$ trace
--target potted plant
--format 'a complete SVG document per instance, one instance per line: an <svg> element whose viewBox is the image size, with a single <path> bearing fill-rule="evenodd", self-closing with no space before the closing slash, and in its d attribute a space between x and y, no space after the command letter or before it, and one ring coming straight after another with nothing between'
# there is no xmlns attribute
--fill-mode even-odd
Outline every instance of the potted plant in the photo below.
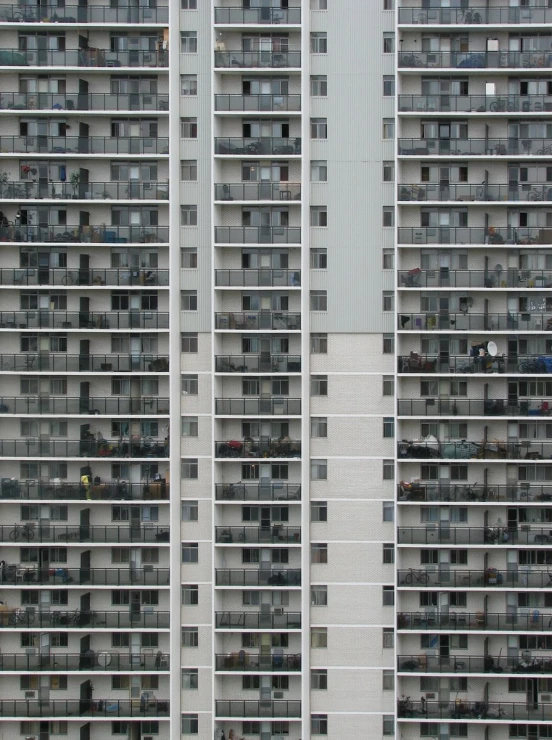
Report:
<svg viewBox="0 0 552 740"><path fill-rule="evenodd" d="M80 183L80 173L77 171L75 171L70 174L70 182L73 189L73 197L77 199L78 193L78 187Z"/></svg>

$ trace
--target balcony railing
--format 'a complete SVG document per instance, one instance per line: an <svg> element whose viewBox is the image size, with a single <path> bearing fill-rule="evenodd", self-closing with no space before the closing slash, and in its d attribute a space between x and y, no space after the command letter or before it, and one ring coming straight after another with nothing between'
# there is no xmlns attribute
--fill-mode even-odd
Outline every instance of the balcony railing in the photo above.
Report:
<svg viewBox="0 0 552 740"><path fill-rule="evenodd" d="M451 526L450 521L445 524L436 524L435 528L425 527L398 527L398 543L405 545L447 544L498 545L521 545L546 544L552 542L552 530L550 526L527 525L527 529L520 527L519 529L498 527L494 526L480 527Z"/></svg>
<svg viewBox="0 0 552 740"><path fill-rule="evenodd" d="M398 25L408 25L415 24L419 25L436 24L452 25L479 24L552 24L552 11L542 0L538 6L517 7L504 5L496 7L485 7L479 3L473 7L459 8L399 8Z"/></svg>
<svg viewBox="0 0 552 740"><path fill-rule="evenodd" d="M258 612L215 612L215 629L271 629L296 630L301 629L301 612L284 612L281 614L262 614Z"/></svg>
<svg viewBox="0 0 552 740"><path fill-rule="evenodd" d="M62 700L22 699L12 700L4 699L0 700L0 711L3 721L12 717L18 718L57 717L80 716L90 718L90 716L111 718L120 717L135 717L139 718L150 717L169 717L169 701L163 699L145 698L130 700L104 699L84 700L74 699Z"/></svg>
<svg viewBox="0 0 552 740"><path fill-rule="evenodd" d="M219 526L215 527L216 543L220 544L261 543L269 544L282 543L286 543L297 544L301 542L301 527L279 526L273 525L268 527L242 526L238 527L234 526Z"/></svg>
<svg viewBox="0 0 552 740"><path fill-rule="evenodd" d="M281 355L247 354L245 355L220 355L215 356L215 371L222 373L241 373L260 372L273 373L277 372L290 373L297 373L301 372L301 355Z"/></svg>
<svg viewBox="0 0 552 740"><path fill-rule="evenodd" d="M487 354L483 356L422 356L417 353L413 352L408 356L398 356L398 373L418 373L422 374L431 373L480 373L484 374L493 373L517 373L534 375L539 374L546 374L552 371L552 357L537 355L527 355L508 357L504 355L491 356Z"/></svg>
<svg viewBox="0 0 552 740"><path fill-rule="evenodd" d="M168 182L156 182L152 181L144 182L137 181L123 182L103 182L80 183L73 185L69 182L53 181L47 183L26 181L16 181L0 185L0 199L11 199L22 200L26 199L115 200L168 200Z"/></svg>
<svg viewBox="0 0 552 740"><path fill-rule="evenodd" d="M278 52L266 51L245 51L237 50L235 51L215 51L215 67L235 69L244 68L301 68L301 51L295 51L283 50Z"/></svg>
<svg viewBox="0 0 552 740"><path fill-rule="evenodd" d="M481 459L538 460L552 457L552 442L540 442L532 440L521 440L514 442L504 442L498 441L488 442L463 440L459 441L442 442L421 440L415 440L411 442L405 441L400 442L398 448L398 458L409 458L418 459L431 458L454 459Z"/></svg>
<svg viewBox="0 0 552 740"><path fill-rule="evenodd" d="M264 94L247 95L231 94L215 94L215 111L245 111L278 112L299 112L301 109L301 95L286 95Z"/></svg>
<svg viewBox="0 0 552 740"><path fill-rule="evenodd" d="M36 49L23 50L19 49L4 49L0 58L0 66L34 66L47 67L51 66L70 67L102 67L115 68L130 67L163 68L168 66L168 54L164 51L147 51L139 50L117 51L93 48L87 48L62 50ZM30 6L20 9L22 13ZM0 22L3 20L0 9Z"/></svg>
<svg viewBox="0 0 552 740"><path fill-rule="evenodd" d="M506 416L510 417L537 416L550 416L552 412L552 402L548 399L539 399L533 398L521 400L517 399L490 398L484 399L462 398L443 399L437 398L421 398L416 399L399 399L398 404L398 416Z"/></svg>
<svg viewBox="0 0 552 740"><path fill-rule="evenodd" d="M251 286L256 287L264 286L269 287L277 287L281 286L290 287L299 287L301 284L301 270L279 269L268 269L219 269L215 270L215 285L218 287L247 287Z"/></svg>
<svg viewBox="0 0 552 740"><path fill-rule="evenodd" d="M502 674L552 674L552 656L532 657L525 661L521 656L515 659L510 657L496 660L490 655L481 656L465 655L451 655L447 657L428 655L397 655L397 669L399 673L446 674L472 674L496 672L498 668Z"/></svg>
<svg viewBox="0 0 552 740"><path fill-rule="evenodd" d="M299 458L301 455L301 441L287 438L272 439L268 437L262 437L257 439L247 438L242 441L236 440L232 440L224 442L215 442L215 456L218 458L257 458L276 457Z"/></svg>
<svg viewBox="0 0 552 740"><path fill-rule="evenodd" d="M301 586L301 569L290 569L272 570L263 567L262 569L216 569L216 586Z"/></svg>
<svg viewBox="0 0 552 740"><path fill-rule="evenodd" d="M25 609L14 607L0 612L0 628L55 628L64 627L74 629L88 627L110 628L114 629L125 628L135 628L168 629L170 625L170 611L157 611L147 612L143 611L131 612L116 611L112 610L106 612L100 611L83 611L79 610L69 611L40 611L31 606Z"/></svg>
<svg viewBox="0 0 552 740"><path fill-rule="evenodd" d="M28 586L28 584L63 586L80 584L114 586L126 585L168 586L170 577L170 568L157 568L150 570L130 567L124 568L84 568L60 567L44 568L30 564L12 565L8 564L4 567L1 583L3 585Z"/></svg>
<svg viewBox="0 0 552 740"><path fill-rule="evenodd" d="M169 671L169 654L123 654L116 651L110 650L99 653L86 654L53 652L46 655L38 654L31 655L2 653L2 660L0 664L0 672L13 671L46 672L77 671L85 673L92 672L119 672L150 671L154 672Z"/></svg>
<svg viewBox="0 0 552 740"><path fill-rule="evenodd" d="M0 368L1 372L12 371L29 371L46 370L60 372L153 372L157 373L169 371L169 361L168 356L119 355L44 353L21 353L12 355L6 354L0 355Z"/></svg>
<svg viewBox="0 0 552 740"><path fill-rule="evenodd" d="M0 525L0 541L5 543L12 542L25 542L31 544L62 542L111 543L169 543L169 530L167 526L152 525L144 526L133 526L128 523L120 523L112 525L50 525L44 526L40 524L33 526L34 522L17 525Z"/></svg>
<svg viewBox="0 0 552 740"><path fill-rule="evenodd" d="M459 331L511 331L547 331L552 330L552 313L547 314L534 312L520 313L491 313L487 314L475 313L433 313L400 314L398 318L398 329L405 331L423 331L436 330Z"/></svg>
<svg viewBox="0 0 552 740"><path fill-rule="evenodd" d="M227 717L236 718L240 717L249 718L301 718L301 700L268 700L264 701L252 700L216 700L215 705L215 713L217 718Z"/></svg>
<svg viewBox="0 0 552 740"><path fill-rule="evenodd" d="M474 51L470 52L461 51L445 52L422 52L415 50L402 50L398 59L398 68L460 68L468 70L476 68L513 68L517 69L538 68L548 68L552 66L552 55L548 52L543 51L519 52L511 51L505 50L487 52L483 51L478 52Z"/></svg>
<svg viewBox="0 0 552 740"><path fill-rule="evenodd" d="M502 96L437 94L433 95L398 95L398 106L399 112L418 112L422 113L435 112L460 112L465 113L474 112L478 113L485 112L507 114L511 112L541 112L552 111L552 96L546 95L520 95L506 93Z"/></svg>
<svg viewBox="0 0 552 740"><path fill-rule="evenodd" d="M550 721L552 717L552 703L539 703L535 706L532 702L518 702L470 701L462 699L458 701L447 703L437 701L411 702L398 702L398 718L416 718L420 720L433 721L441 719L482 720L493 721L500 720L529 721Z"/></svg>
<svg viewBox="0 0 552 740"><path fill-rule="evenodd" d="M169 103L169 94L123 93L28 93L4 92L0 98L0 110L28 111L45 110L56 112L65 111L150 111L168 111Z"/></svg>
<svg viewBox="0 0 552 740"><path fill-rule="evenodd" d="M411 288L443 287L480 288L516 288L520 289L533 288L552 288L552 270L525 270L514 268L509 268L503 272L497 272L486 270L450 270L446 268L438 268L433 270L422 270L416 269L408 271L403 270L398 272L398 287Z"/></svg>
<svg viewBox="0 0 552 740"><path fill-rule="evenodd" d="M523 502L552 501L552 485L521 483L509 485L487 485L474 483L470 484L440 484L435 482L409 483L402 481L398 487L398 501L446 501L463 502L467 501L492 502Z"/></svg>
<svg viewBox="0 0 552 740"><path fill-rule="evenodd" d="M259 137L242 138L238 137L215 137L215 154L228 155L249 156L261 154L270 156L301 155L301 138ZM275 183L236 183L235 186L241 185L242 187L251 188L256 186L267 189L278 185ZM222 197L216 199L227 199L223 192ZM225 188L225 184L214 186Z"/></svg>
<svg viewBox="0 0 552 740"><path fill-rule="evenodd" d="M490 567L484 570L459 570L453 569L447 564L446 568L441 569L437 567L433 570L428 568L417 571L413 569L403 570L398 570L398 585L402 588L413 588L417 589L430 587L463 588L537 588L549 589L552 585L552 572L534 569L530 570L521 568L514 571L509 571L505 568L499 572L496 568Z"/></svg>
<svg viewBox="0 0 552 740"><path fill-rule="evenodd" d="M86 485L81 482L61 481L38 481L33 479L19 480L12 478L3 478L0 482L0 497L3 501L7 499L24 500L119 500L131 501L168 499L170 486L165 480L139 483L132 483L122 480L113 480L105 482L91 483Z"/></svg>
<svg viewBox="0 0 552 740"><path fill-rule="evenodd" d="M168 451L162 443L146 440L141 441L123 442L119 439L113 440L98 440L94 439L78 440L52 439L47 440L29 437L20 439L6 439L0 440L0 457L47 457L88 458L92 457L107 458L149 457L158 458L168 457Z"/></svg>
<svg viewBox="0 0 552 740"><path fill-rule="evenodd" d="M301 228L296 226L292 227L282 226L215 226L215 243L244 244L294 244L299 245L301 241Z"/></svg>
<svg viewBox="0 0 552 740"><path fill-rule="evenodd" d="M223 312L215 313L215 328L221 330L239 330L243 331L256 330L300 330L301 326L301 314L296 312L282 311L277 312L267 311L248 311L243 313L233 312ZM0 322L2 314L0 311Z"/></svg>
<svg viewBox="0 0 552 740"><path fill-rule="evenodd" d="M130 154L134 155L143 154L169 154L169 140L165 137L142 137L138 136L128 137L82 136L0 136L0 151L9 154L29 153L36 154L51 154L58 155L75 153L84 154Z"/></svg>
<svg viewBox="0 0 552 740"><path fill-rule="evenodd" d="M418 202L429 201L483 201L487 202L508 201L541 202L547 202L552 200L552 187L540 184L506 185L487 184L473 185L451 185L429 184L398 185L398 201Z"/></svg>
<svg viewBox="0 0 552 740"><path fill-rule="evenodd" d="M217 501L230 501L234 500L243 501L297 501L301 500L301 484L273 483L262 484L256 483L240 483L219 483L215 484L215 496Z"/></svg>
<svg viewBox="0 0 552 740"><path fill-rule="evenodd" d="M505 226L495 227L467 227L439 226L421 227L398 227L398 243L403 244L423 244L427 243L448 244L475 244L479 245L488 244L494 245L503 244L552 244L552 229L537 227L529 227L517 228Z"/></svg>
<svg viewBox="0 0 552 740"><path fill-rule="evenodd" d="M482 156L506 155L511 156L546 156L552 154L552 139L523 139L513 138L509 139L492 137L494 138L449 139L436 139L402 138L398 140L398 151L399 155L416 157L441 155L448 156L456 155L463 156L471 155Z"/></svg>
<svg viewBox="0 0 552 740"><path fill-rule="evenodd" d="M141 24L145 25L160 24L168 25L168 6L150 7L127 4L117 7L109 5L71 5L45 4L37 6L25 5L2 5L0 16L0 22L32 23L37 22L75 23L128 24Z"/></svg>
<svg viewBox="0 0 552 740"><path fill-rule="evenodd" d="M240 653L220 654L215 655L216 662L215 667L215 671L259 672L267 671L276 672L293 672L301 670L301 654L285 654L278 655L250 653L242 651Z"/></svg>
<svg viewBox="0 0 552 740"><path fill-rule="evenodd" d="M300 200L301 196L301 183L277 182L279 183L241 183L215 184L215 200L222 201L250 201L269 200L277 201Z"/></svg>
<svg viewBox="0 0 552 740"><path fill-rule="evenodd" d="M292 416L301 414L301 398L248 398L218 399L215 399L215 415L238 415L242 416L263 415L279 415Z"/></svg>
<svg viewBox="0 0 552 740"><path fill-rule="evenodd" d="M41 285L60 285L64 286L83 285L95 287L110 286L168 286L169 276L168 270L92 268L81 269L59 268L37 268L0 268L0 284L4 286L12 285L16 286Z"/></svg>
<svg viewBox="0 0 552 740"><path fill-rule="evenodd" d="M243 7L215 7L215 24L233 25L246 24L266 25L267 24L290 25L299 25L301 22L301 7L251 7L247 8Z"/></svg>
<svg viewBox="0 0 552 740"><path fill-rule="evenodd" d="M465 631L513 631L530 632L549 631L551 624L552 614L541 614L538 609L528 610L528 614L487 613L483 610L475 613L454 611L443 614L432 612L416 612L412 613L404 612L397 614L397 630L432 630L439 629Z"/></svg>
<svg viewBox="0 0 552 740"><path fill-rule="evenodd" d="M2 396L0 400L0 413L22 415L53 414L53 415L70 414L115 415L141 415L145 416L158 415L169 415L169 398L150 397L146 398L90 397L18 396L14 397Z"/></svg>
<svg viewBox="0 0 552 740"><path fill-rule="evenodd" d="M34 310L32 311L0 311L0 328L17 328L21 329L46 328L66 328L107 329L169 329L169 313L153 311L120 311L98 312L60 311Z"/></svg>
<svg viewBox="0 0 552 740"><path fill-rule="evenodd" d="M74 225L51 226L10 225L8 226L0 226L0 241L4 242L97 243L124 244L129 243L168 243L169 231L169 226L149 226L145 227L135 226L103 225L79 226Z"/></svg>

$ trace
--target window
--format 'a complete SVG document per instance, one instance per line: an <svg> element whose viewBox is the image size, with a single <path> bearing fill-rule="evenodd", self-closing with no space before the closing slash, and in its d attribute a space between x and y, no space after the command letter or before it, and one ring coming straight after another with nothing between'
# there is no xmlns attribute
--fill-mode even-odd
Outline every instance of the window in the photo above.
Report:
<svg viewBox="0 0 552 740"><path fill-rule="evenodd" d="M111 724L111 729L112 727L111 734L114 735L123 735L128 736L129 728L127 722L121 721L113 721Z"/></svg>
<svg viewBox="0 0 552 740"><path fill-rule="evenodd" d="M198 353L198 333L181 333L181 353Z"/></svg>
<svg viewBox="0 0 552 740"><path fill-rule="evenodd" d="M394 10L395 8L395 0L383 0L383 9L386 10Z"/></svg>
<svg viewBox="0 0 552 740"><path fill-rule="evenodd" d="M194 605L198 605L198 600L199 592L198 585L182 585L182 604L188 606Z"/></svg>
<svg viewBox="0 0 552 740"><path fill-rule="evenodd" d="M182 311L197 311L197 290L183 290L180 295L180 307Z"/></svg>
<svg viewBox="0 0 552 740"><path fill-rule="evenodd" d="M310 290L310 311L327 311L327 291L323 290Z"/></svg>
<svg viewBox="0 0 552 740"><path fill-rule="evenodd" d="M395 167L394 162L390 161L383 161L383 182L395 182Z"/></svg>
<svg viewBox="0 0 552 740"><path fill-rule="evenodd" d="M468 565L468 550L450 550L450 561L452 565Z"/></svg>
<svg viewBox="0 0 552 740"><path fill-rule="evenodd" d="M327 75L310 75L310 92L311 96L316 96L323 97L327 96Z"/></svg>
<svg viewBox="0 0 552 740"><path fill-rule="evenodd" d="M383 460L383 472L382 476L383 480L394 480L394 464L393 460Z"/></svg>
<svg viewBox="0 0 552 740"><path fill-rule="evenodd" d="M384 522L388 521L393 523L394 519L394 503L391 501L384 501L382 505L383 514L382 518Z"/></svg>
<svg viewBox="0 0 552 740"><path fill-rule="evenodd" d="M328 436L327 429L327 417L311 417L311 438L325 438Z"/></svg>
<svg viewBox="0 0 552 740"><path fill-rule="evenodd" d="M197 181L197 160L185 160L181 162L181 181Z"/></svg>
<svg viewBox="0 0 552 740"><path fill-rule="evenodd" d="M394 547L394 543L383 543L382 548L383 546L383 564L393 564L395 560Z"/></svg>
<svg viewBox="0 0 552 740"><path fill-rule="evenodd" d="M181 465L181 479L198 479L198 459L189 458L187 459L183 459Z"/></svg>
<svg viewBox="0 0 552 740"><path fill-rule="evenodd" d="M468 635L464 634L450 634L450 647L456 649L468 649Z"/></svg>
<svg viewBox="0 0 552 740"><path fill-rule="evenodd" d="M182 678L181 685L182 689L189 690L198 690L198 669L188 668L182 668Z"/></svg>
<svg viewBox="0 0 552 740"><path fill-rule="evenodd" d="M181 268L186 269L197 269L198 265L197 258L197 248L185 248L181 250Z"/></svg>
<svg viewBox="0 0 552 740"><path fill-rule="evenodd" d="M310 178L312 182L327 182L327 161L323 160L318 161L311 161Z"/></svg>
<svg viewBox="0 0 552 740"><path fill-rule="evenodd" d="M328 602L327 586L321 585L315 585L311 587L311 606L327 606Z"/></svg>
<svg viewBox="0 0 552 740"><path fill-rule="evenodd" d="M327 249L323 248L310 248L310 269L327 269Z"/></svg>
<svg viewBox="0 0 552 740"><path fill-rule="evenodd" d="M328 686L327 679L327 669L311 669L311 690L327 690Z"/></svg>
<svg viewBox="0 0 552 740"><path fill-rule="evenodd" d="M383 417L383 438L394 438L394 417Z"/></svg>
<svg viewBox="0 0 552 740"><path fill-rule="evenodd" d="M183 395L198 395L198 375L188 374L190 375L183 375L181 379L181 387Z"/></svg>
<svg viewBox="0 0 552 740"><path fill-rule="evenodd" d="M327 715L321 714L311 714L311 734L320 735L328 735L328 728Z"/></svg>
<svg viewBox="0 0 552 740"><path fill-rule="evenodd" d="M327 522L327 511L328 509L327 502L311 502L311 522Z"/></svg>
<svg viewBox="0 0 552 740"><path fill-rule="evenodd" d="M311 480L327 480L327 460L318 459L320 460L312 459L311 462Z"/></svg>
<svg viewBox="0 0 552 740"><path fill-rule="evenodd" d="M311 546L311 564L327 564L328 560L328 548L327 544L323 543L312 543Z"/></svg>
<svg viewBox="0 0 552 740"><path fill-rule="evenodd" d="M182 627L181 631L182 647L191 648L198 648L198 627Z"/></svg>
<svg viewBox="0 0 552 740"><path fill-rule="evenodd" d="M181 205L181 226L197 226L197 205Z"/></svg>
<svg viewBox="0 0 552 740"><path fill-rule="evenodd" d="M197 0L181 0L181 9L184 10L197 10Z"/></svg>
<svg viewBox="0 0 552 740"><path fill-rule="evenodd" d="M382 715L382 732L383 736L394 736L395 732L394 731L394 719L393 715ZM391 0L387 0L388 2Z"/></svg>
<svg viewBox="0 0 552 740"><path fill-rule="evenodd" d="M383 334L383 354L394 354L394 349L395 345L394 336L393 334Z"/></svg>
<svg viewBox="0 0 552 740"><path fill-rule="evenodd" d="M395 682L394 681L394 670L382 670L382 689L385 691L393 691Z"/></svg>
<svg viewBox="0 0 552 740"><path fill-rule="evenodd" d="M182 543L181 552L182 550L182 563L198 563L198 543Z"/></svg>
<svg viewBox="0 0 552 740"><path fill-rule="evenodd" d="M395 220L395 210L393 206L384 206L382 212L382 225L385 227L393 227Z"/></svg>
<svg viewBox="0 0 552 740"><path fill-rule="evenodd" d="M181 504L181 515L182 521L198 521L198 501L192 501L183 501Z"/></svg>
<svg viewBox="0 0 552 740"><path fill-rule="evenodd" d="M327 33L323 32L314 32L310 34L310 49L311 53L318 54L327 54Z"/></svg>
<svg viewBox="0 0 552 740"><path fill-rule="evenodd" d="M395 34L392 32L388 32L383 34L383 53L393 54L395 50Z"/></svg>
<svg viewBox="0 0 552 740"><path fill-rule="evenodd" d="M394 632L393 628L382 628L382 647L386 649L389 648L394 648L395 641L394 638Z"/></svg>
<svg viewBox="0 0 552 740"><path fill-rule="evenodd" d="M328 396L328 376L311 376L310 388L311 396Z"/></svg>
<svg viewBox="0 0 552 740"><path fill-rule="evenodd" d="M327 648L327 627L312 627L311 630L311 648L316 649Z"/></svg>
<svg viewBox="0 0 552 740"><path fill-rule="evenodd" d="M313 227L327 227L328 223L327 214L327 206L310 206L310 225Z"/></svg>
<svg viewBox="0 0 552 740"><path fill-rule="evenodd" d="M327 139L327 118L311 118L310 123L311 139Z"/></svg>
<svg viewBox="0 0 552 740"><path fill-rule="evenodd" d="M391 118L392 119L383 119L383 140L390 140L395 138L395 119Z"/></svg>
<svg viewBox="0 0 552 740"><path fill-rule="evenodd" d="M256 675L247 675L242 677L242 690L259 690L260 686L260 676Z"/></svg>
<svg viewBox="0 0 552 740"><path fill-rule="evenodd" d="M327 1L329 0L311 0L310 5L311 10L327 10Z"/></svg>
<svg viewBox="0 0 552 740"><path fill-rule="evenodd" d="M128 690L130 686L130 676L123 676L113 675L111 679L112 686L112 690Z"/></svg>
<svg viewBox="0 0 552 740"><path fill-rule="evenodd" d="M182 717L182 727L181 725L182 734L187 735L198 735L198 714L183 714Z"/></svg>
<svg viewBox="0 0 552 740"><path fill-rule="evenodd" d="M383 376L383 396L394 396L394 378L391 376Z"/></svg>
<svg viewBox="0 0 552 740"><path fill-rule="evenodd" d="M394 76L383 76L383 97L393 97L395 94L395 80Z"/></svg>
<svg viewBox="0 0 552 740"><path fill-rule="evenodd" d="M181 32L181 53L197 53L197 32L193 31L188 32Z"/></svg>
<svg viewBox="0 0 552 740"><path fill-rule="evenodd" d="M197 118L193 117L194 118L189 117L185 118L181 118L181 138L185 138L196 139L198 134L197 127Z"/></svg>
<svg viewBox="0 0 552 740"><path fill-rule="evenodd" d="M382 294L382 310L385 312L390 312L394 310L394 292L390 291L384 291Z"/></svg>
<svg viewBox="0 0 552 740"><path fill-rule="evenodd" d="M395 590L394 586L382 586L382 600L383 606L394 606L395 602Z"/></svg>
<svg viewBox="0 0 552 740"><path fill-rule="evenodd" d="M197 75L180 75L181 87L181 96L195 96L198 94L197 89Z"/></svg>
<svg viewBox="0 0 552 740"><path fill-rule="evenodd" d="M312 354L327 354L328 348L328 342L326 333L311 333L310 338L310 350Z"/></svg>

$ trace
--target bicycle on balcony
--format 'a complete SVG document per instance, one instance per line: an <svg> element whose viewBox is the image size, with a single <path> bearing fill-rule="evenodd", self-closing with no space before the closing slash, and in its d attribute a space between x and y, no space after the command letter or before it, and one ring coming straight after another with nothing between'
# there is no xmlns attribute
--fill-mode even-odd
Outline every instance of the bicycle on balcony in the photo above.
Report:
<svg viewBox="0 0 552 740"><path fill-rule="evenodd" d="M478 12L467 8L461 11L460 10L459 19L460 21L466 24L479 24L483 22L482 15Z"/></svg>
<svg viewBox="0 0 552 740"><path fill-rule="evenodd" d="M547 372L547 370L545 362L539 358L537 359L527 359L522 361L518 366L518 371L525 374L534 373L542 374Z"/></svg>
<svg viewBox="0 0 552 740"><path fill-rule="evenodd" d="M18 608L14 609L12 616L12 621L14 626L28 626L35 621L35 617L33 613L23 608Z"/></svg>
<svg viewBox="0 0 552 740"><path fill-rule="evenodd" d="M419 583L422 585L427 585L429 581L429 577L427 573L423 570L418 570L410 568L404 579L404 584L409 585L415 583Z"/></svg>
<svg viewBox="0 0 552 740"><path fill-rule="evenodd" d="M14 529L9 533L9 540L16 541L22 539L28 541L35 539L35 533L33 527L29 524L24 524L22 525L15 525Z"/></svg>

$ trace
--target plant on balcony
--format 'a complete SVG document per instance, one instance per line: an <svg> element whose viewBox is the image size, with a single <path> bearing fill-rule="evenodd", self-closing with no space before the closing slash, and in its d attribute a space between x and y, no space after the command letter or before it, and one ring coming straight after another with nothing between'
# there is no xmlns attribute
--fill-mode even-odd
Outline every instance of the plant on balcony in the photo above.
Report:
<svg viewBox="0 0 552 740"><path fill-rule="evenodd" d="M78 187L80 183L80 173L77 171L75 171L70 174L69 180L73 189L73 197L76 198L78 194Z"/></svg>

